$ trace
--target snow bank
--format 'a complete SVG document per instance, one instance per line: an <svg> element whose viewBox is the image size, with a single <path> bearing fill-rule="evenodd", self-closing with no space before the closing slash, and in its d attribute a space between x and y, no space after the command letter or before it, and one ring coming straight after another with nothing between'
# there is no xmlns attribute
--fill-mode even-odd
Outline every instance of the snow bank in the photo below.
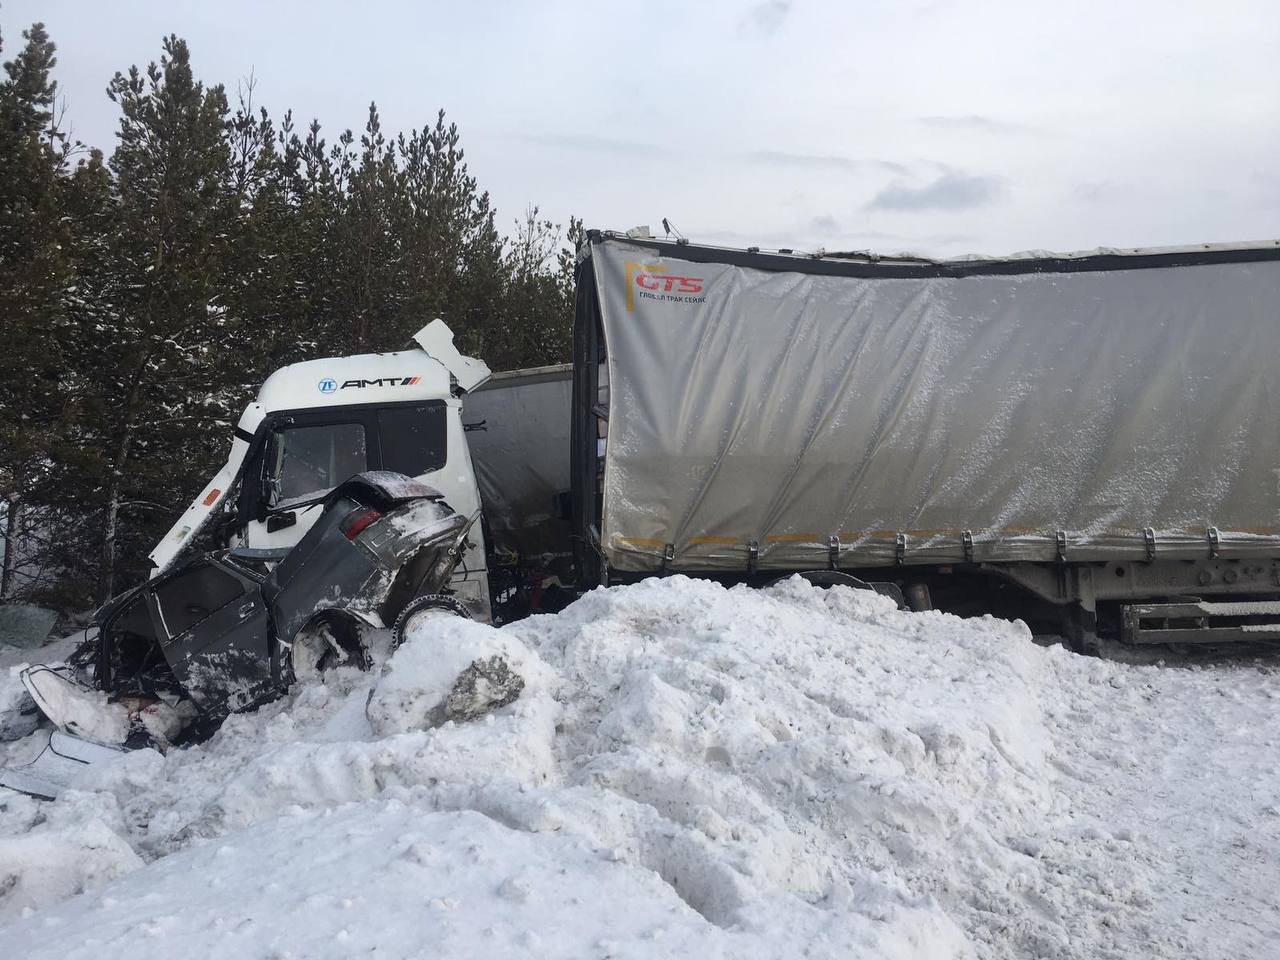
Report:
<svg viewBox="0 0 1280 960"><path fill-rule="evenodd" d="M97 887L126 874L143 865L142 861L122 837L101 820L87 819L62 829L40 824L21 834L0 837L0 920L25 915L37 906L58 901Z"/></svg>
<svg viewBox="0 0 1280 960"><path fill-rule="evenodd" d="M19 957L134 956L145 933L150 951L168 955L341 957L353 954L466 956L999 957L1174 956L1181 944L1152 920L1152 884L1160 853L1135 832L1105 828L1078 809L1090 792L1089 753L1074 740L1100 705L1118 698L1129 712L1149 694L1123 678L1159 671L1104 663L1036 646L1020 624L898 612L886 598L844 588L820 591L797 579L761 592L676 577L591 593L558 616L535 617L499 630L460 621L426 621L380 672L341 671L253 714L233 717L208 744L164 755L144 750L93 772L85 787L41 808L43 842L102 843L104 829L147 866L117 856L115 867L80 876L52 860L48 886L36 890L23 867L23 907L44 906L0 932ZM431 726L427 715L472 658L501 654L526 681L518 699L470 722ZM0 811L0 831L22 836L30 801ZM10 860L36 864L37 851L17 849ZM98 890L59 904L71 892Z"/></svg>
<svg viewBox="0 0 1280 960"><path fill-rule="evenodd" d="M371 954L489 958L528 955L567 957L608 953L611 944L641 944L673 956L688 956L707 944L702 925L650 872L618 865L571 836L515 832L472 812L425 815L420 808L393 800L357 803L331 811L299 813L251 829L230 839L178 853L82 905L74 923L94 932L88 942L67 944L66 958L145 953L175 957L345 957ZM192 880L200 878L200 904L191 908ZM34 929L62 940L61 924L46 927Z"/></svg>

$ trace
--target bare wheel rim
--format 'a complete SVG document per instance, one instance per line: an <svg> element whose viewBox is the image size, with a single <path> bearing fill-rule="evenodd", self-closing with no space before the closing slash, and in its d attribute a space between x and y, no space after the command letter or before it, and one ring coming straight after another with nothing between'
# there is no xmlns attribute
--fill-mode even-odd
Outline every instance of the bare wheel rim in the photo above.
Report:
<svg viewBox="0 0 1280 960"><path fill-rule="evenodd" d="M358 653L347 649L338 639L331 624L323 622L304 630L295 637L291 649L291 660L295 679L301 681L316 680L328 670L343 665L359 665Z"/></svg>

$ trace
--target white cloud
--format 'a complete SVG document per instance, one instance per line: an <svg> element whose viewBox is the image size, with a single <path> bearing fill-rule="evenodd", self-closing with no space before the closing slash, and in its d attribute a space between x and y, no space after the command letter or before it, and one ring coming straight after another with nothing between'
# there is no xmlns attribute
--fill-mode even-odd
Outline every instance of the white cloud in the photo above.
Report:
<svg viewBox="0 0 1280 960"><path fill-rule="evenodd" d="M753 5L748 12L744 20L744 25L754 26L767 33L771 33L777 30L786 19L791 7L791 0L765 0Z"/></svg>
<svg viewBox="0 0 1280 960"><path fill-rule="evenodd" d="M897 180L878 192L869 203L869 209L907 211L945 211L962 210L989 205L999 198L1003 187L998 178L949 172L926 184L915 186Z"/></svg>

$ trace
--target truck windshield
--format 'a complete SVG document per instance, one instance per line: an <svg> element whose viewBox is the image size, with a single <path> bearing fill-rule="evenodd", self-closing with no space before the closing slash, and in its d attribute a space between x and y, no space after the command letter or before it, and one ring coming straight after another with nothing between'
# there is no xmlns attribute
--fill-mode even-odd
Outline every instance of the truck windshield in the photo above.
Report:
<svg viewBox="0 0 1280 960"><path fill-rule="evenodd" d="M275 506L317 498L352 476L368 469L364 426L359 423L333 423L321 425L292 427L280 430L273 435L269 462L271 466L270 505Z"/></svg>

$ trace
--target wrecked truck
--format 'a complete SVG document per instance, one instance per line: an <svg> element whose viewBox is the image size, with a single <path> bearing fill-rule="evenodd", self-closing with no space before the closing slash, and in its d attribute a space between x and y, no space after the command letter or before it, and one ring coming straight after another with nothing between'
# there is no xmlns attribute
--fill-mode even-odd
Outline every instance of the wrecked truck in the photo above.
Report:
<svg viewBox="0 0 1280 960"><path fill-rule="evenodd" d="M195 550L270 549L298 542L315 516L298 505L363 469L394 469L433 485L461 515L484 514L443 592L477 620L509 619L594 586L678 573L759 584L792 574L893 584L913 607L1017 617L1088 650L1104 638L1132 644L1280 641L1280 441L1274 359L1280 351L1280 241L949 259L731 249L593 230L579 250L572 364L493 376L482 360L461 355L442 320L425 326L405 351L306 361L273 373L237 424L228 461L150 555L160 574Z"/></svg>
<svg viewBox="0 0 1280 960"><path fill-rule="evenodd" d="M367 628L390 627L401 640L417 614L441 607L456 613L452 598L438 594L462 552L471 523L448 506L439 492L409 477L389 472L363 472L311 503L318 517L293 548L261 549L233 548L195 556L113 599L96 613L92 634L63 670L38 665L23 672L22 680L37 705L61 733L108 746L168 745L208 733L228 715L272 700L297 679L309 679L338 664L367 667L367 651L360 635Z"/></svg>
<svg viewBox="0 0 1280 960"><path fill-rule="evenodd" d="M459 531L429 577L382 574L377 621L443 611L491 623L558 606L591 587L677 573L759 585L797 573L817 582L872 586L918 608L1019 618L1088 652L1105 642L1182 645L1280 641L1280 399L1273 366L1280 351L1280 241L951 259L731 249L592 230L578 253L572 364L493 375L482 360L460 354L444 321L429 322L403 351L303 361L272 373L236 424L228 460L152 552L154 580L106 611L96 668L107 690L167 703L165 692L209 717L247 706L327 659L362 656L355 612L316 606L342 575L309 550L333 539L349 477L394 471L440 491L429 503ZM167 608L163 592L185 576L184 599ZM386 517L356 535L358 541L392 527ZM252 656L231 638L243 628Z"/></svg>

